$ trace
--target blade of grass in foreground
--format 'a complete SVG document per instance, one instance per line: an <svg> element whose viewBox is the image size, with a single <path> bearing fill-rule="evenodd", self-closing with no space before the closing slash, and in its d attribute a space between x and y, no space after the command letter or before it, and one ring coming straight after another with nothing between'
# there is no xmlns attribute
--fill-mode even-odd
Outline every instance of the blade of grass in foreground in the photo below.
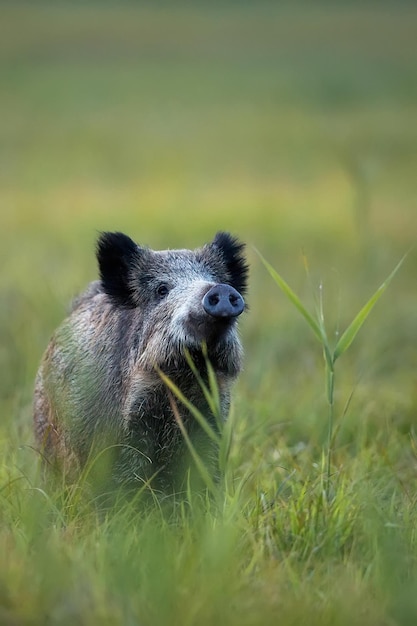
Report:
<svg viewBox="0 0 417 626"><path fill-rule="evenodd" d="M294 305L305 319L320 342L324 345L325 341L320 326L310 313L307 310L303 305L298 297L283 278L280 275L266 260L257 250L257 253L265 267L275 282Z"/></svg>
<svg viewBox="0 0 417 626"><path fill-rule="evenodd" d="M158 372L162 380L183 405L187 408L212 441L219 445L220 441L220 437L211 426L204 416L184 395L171 379L158 369Z"/></svg>
<svg viewBox="0 0 417 626"><path fill-rule="evenodd" d="M197 469L205 484L208 490L214 495L216 492L215 486L212 478L208 470L203 461L197 452L191 440L185 427L173 396L170 393L169 399L173 413L183 436L189 451L193 459Z"/></svg>
<svg viewBox="0 0 417 626"><path fill-rule="evenodd" d="M186 360L202 391L206 400L210 410L215 418L217 427L220 433L222 425L221 420L220 398L218 389L217 380L207 354L207 346L203 343L202 347L203 353L206 363L209 387L204 383L203 379L196 366L189 352L185 351Z"/></svg>
<svg viewBox="0 0 417 626"><path fill-rule="evenodd" d="M374 306L384 292L404 261L406 256L405 254L392 272L368 301L362 308L342 335L336 345L333 355L333 363L347 350L353 341Z"/></svg>

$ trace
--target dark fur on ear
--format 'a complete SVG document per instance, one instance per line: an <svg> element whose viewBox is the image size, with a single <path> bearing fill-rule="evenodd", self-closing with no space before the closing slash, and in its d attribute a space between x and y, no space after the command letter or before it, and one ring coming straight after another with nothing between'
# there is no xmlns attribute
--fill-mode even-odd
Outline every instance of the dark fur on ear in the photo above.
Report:
<svg viewBox="0 0 417 626"><path fill-rule="evenodd" d="M211 245L216 246L221 252L230 276L230 284L244 296L247 289L247 284L249 271L249 267L244 256L244 252L245 244L241 242L230 234L225 232L218 232L215 237Z"/></svg>
<svg viewBox="0 0 417 626"><path fill-rule="evenodd" d="M119 304L127 306L135 306L132 287L130 283L130 276L132 267L141 255L141 249L136 243L123 233L117 232L105 232L100 235L97 244L97 257L101 281L104 292L106 293Z"/></svg>

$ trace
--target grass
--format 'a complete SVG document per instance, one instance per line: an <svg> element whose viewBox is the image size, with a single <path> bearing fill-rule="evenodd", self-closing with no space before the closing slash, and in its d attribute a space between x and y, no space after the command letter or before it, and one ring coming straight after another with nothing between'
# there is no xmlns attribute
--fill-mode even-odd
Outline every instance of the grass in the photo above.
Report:
<svg viewBox="0 0 417 626"><path fill-rule="evenodd" d="M335 388L335 364L341 355L347 351L375 305L384 292L404 261L405 257L400 261L391 273L360 310L349 325L336 340L334 346L332 346L327 335L322 295L323 285L319 285L318 311L316 317L312 316L309 311L305 308L297 296L286 282L261 255L261 260L275 282L303 317L321 345L323 354L324 362L325 393L328 405L328 431L326 455L326 481L325 494L327 499L331 492L332 451L334 444L334 425L335 417L334 410Z"/></svg>
<svg viewBox="0 0 417 626"><path fill-rule="evenodd" d="M0 625L38 625L265 624L400 625L416 623L417 548L416 543L417 441L415 248L411 252L338 364L333 408L333 442L329 481L328 408L323 389L323 359L312 331L274 283L254 251L258 249L311 312L323 305L328 343L334 348L364 304L415 242L417 229L416 198L417 137L416 124L417 13L411 3L271 5L267 3L162 4L158 9L130 3L4 3L0 9L0 418ZM37 365L51 333L65 315L69 299L96 275L93 251L97 230L118 229L153 247L193 247L211 239L215 230L228 229L247 241L251 271L248 316L241 322L246 366L235 389L231 420L221 442L223 479L210 496L191 494L168 507L119 501L103 515L81 487L41 479L31 426L31 397Z"/></svg>

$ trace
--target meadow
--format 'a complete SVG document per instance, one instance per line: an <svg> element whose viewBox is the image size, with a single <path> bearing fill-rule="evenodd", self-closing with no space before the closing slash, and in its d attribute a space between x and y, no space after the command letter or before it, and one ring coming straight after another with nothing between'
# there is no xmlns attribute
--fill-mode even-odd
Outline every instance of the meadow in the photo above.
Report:
<svg viewBox="0 0 417 626"><path fill-rule="evenodd" d="M105 2L1 3L0 13L0 626L131 625L340 625L393 626L417 623L417 299L416 280L417 254L417 9L408 2L224 3ZM217 230L228 230L246 242L250 267L249 309L241 324L246 367L235 387L231 415L224 437L231 442L215 494L186 494L172 510L122 501L103 514L77 484L71 488L42 478L32 432L31 402L36 369L52 332L65 315L71 298L96 276L94 249L98 231L120 230L152 248L196 247L211 239ZM332 350L353 319L406 254L404 261L350 345L335 363L331 438L329 455L329 406L322 346L304 317L269 275L260 254L279 272L326 334Z"/></svg>

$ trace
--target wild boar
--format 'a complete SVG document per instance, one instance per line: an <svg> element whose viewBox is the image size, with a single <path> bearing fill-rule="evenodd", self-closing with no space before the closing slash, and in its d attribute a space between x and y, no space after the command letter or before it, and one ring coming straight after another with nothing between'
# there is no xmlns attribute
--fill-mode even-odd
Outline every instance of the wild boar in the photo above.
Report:
<svg viewBox="0 0 417 626"><path fill-rule="evenodd" d="M215 423L199 381L190 368L189 357L193 361L202 379L207 381L207 357L215 373L223 417L228 414L231 384L242 367L242 349L237 330L237 318L245 309L244 295L247 287L248 267L244 255L244 244L227 233L219 232L211 242L195 250L173 250L157 251L138 245L125 234L105 232L98 239L97 252L100 280L91 283L85 292L74 301L71 312L52 337L37 374L34 398L34 419L36 439L46 459L72 476L96 456L107 456L106 475L102 480L137 488L148 482L154 490L170 493L182 487L190 461L178 422L178 415L191 438L208 452L210 444L195 418L179 401L174 402L160 372L168 376L190 402L202 412L214 429Z"/></svg>

